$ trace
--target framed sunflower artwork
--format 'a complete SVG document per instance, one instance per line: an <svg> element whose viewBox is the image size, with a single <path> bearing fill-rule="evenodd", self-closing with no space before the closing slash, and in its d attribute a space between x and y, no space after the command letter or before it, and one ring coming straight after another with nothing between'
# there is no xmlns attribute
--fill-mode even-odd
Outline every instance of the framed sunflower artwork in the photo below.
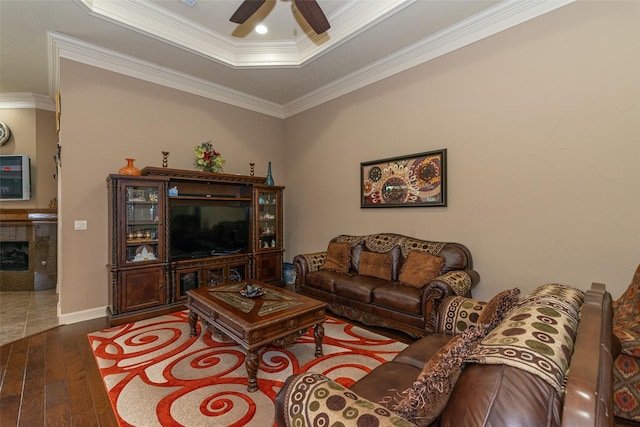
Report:
<svg viewBox="0 0 640 427"><path fill-rule="evenodd" d="M446 149L361 163L361 208L396 207L436 207L447 206L446 177Z"/></svg>

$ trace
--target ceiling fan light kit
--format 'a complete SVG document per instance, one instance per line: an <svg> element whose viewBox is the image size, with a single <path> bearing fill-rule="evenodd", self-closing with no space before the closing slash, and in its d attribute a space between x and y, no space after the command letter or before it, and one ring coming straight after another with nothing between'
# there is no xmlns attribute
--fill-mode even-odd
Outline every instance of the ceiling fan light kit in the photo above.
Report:
<svg viewBox="0 0 640 427"><path fill-rule="evenodd" d="M293 0L296 8L309 25L317 34L321 34L325 32L330 28L330 24L321 8L315 0ZM232 16L231 15L230 21L238 24L242 24L248 20L267 0L244 0Z"/></svg>

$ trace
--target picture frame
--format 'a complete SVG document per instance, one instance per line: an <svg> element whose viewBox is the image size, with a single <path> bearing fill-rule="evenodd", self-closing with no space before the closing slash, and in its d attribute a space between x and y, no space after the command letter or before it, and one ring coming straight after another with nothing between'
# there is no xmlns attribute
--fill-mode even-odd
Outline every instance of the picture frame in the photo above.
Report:
<svg viewBox="0 0 640 427"><path fill-rule="evenodd" d="M447 149L440 149L421 153L366 162L362 162L360 167L361 201L361 208L414 207L447 207Z"/></svg>

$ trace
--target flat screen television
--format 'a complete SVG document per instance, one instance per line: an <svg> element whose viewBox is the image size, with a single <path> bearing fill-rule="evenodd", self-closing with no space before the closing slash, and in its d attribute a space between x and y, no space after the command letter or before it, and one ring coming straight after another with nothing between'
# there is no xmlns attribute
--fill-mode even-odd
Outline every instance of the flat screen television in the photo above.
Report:
<svg viewBox="0 0 640 427"><path fill-rule="evenodd" d="M30 159L28 155L0 155L0 200L8 201L13 200L30 200L31 196L30 167Z"/></svg>
<svg viewBox="0 0 640 427"><path fill-rule="evenodd" d="M169 243L171 260L195 258L246 252L249 245L249 206L227 205L209 202L200 203L191 201L180 202L176 201L170 206L170 236Z"/></svg>

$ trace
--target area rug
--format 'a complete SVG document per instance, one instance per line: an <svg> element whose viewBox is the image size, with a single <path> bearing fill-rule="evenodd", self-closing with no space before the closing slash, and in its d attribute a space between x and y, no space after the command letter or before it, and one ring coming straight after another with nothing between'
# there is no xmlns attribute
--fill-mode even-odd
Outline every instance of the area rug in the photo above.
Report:
<svg viewBox="0 0 640 427"><path fill-rule="evenodd" d="M315 342L312 329L288 347L265 347L260 354L260 367L257 375L259 391L247 393L247 374L244 364L245 352L239 345L221 338L198 325L199 337L190 337L187 310L108 329L87 335L120 426L270 426L274 424L274 398L288 376L300 372L320 372L347 387L384 362L392 358L407 345L332 318L326 321L322 357L315 358Z"/></svg>

